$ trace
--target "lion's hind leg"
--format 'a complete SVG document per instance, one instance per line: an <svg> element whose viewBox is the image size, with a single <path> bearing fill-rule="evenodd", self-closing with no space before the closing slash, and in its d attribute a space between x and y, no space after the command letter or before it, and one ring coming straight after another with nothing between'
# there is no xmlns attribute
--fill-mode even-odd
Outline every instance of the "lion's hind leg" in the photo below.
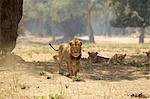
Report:
<svg viewBox="0 0 150 99"><path fill-rule="evenodd" d="M62 69L63 62L63 58L61 57L59 57L57 64L58 62L57 66L58 64L58 69L57 73L59 74L63 74Z"/></svg>
<svg viewBox="0 0 150 99"><path fill-rule="evenodd" d="M58 69L57 73L60 74L62 74L61 69L62 62L61 59L63 59L58 56L60 55L54 55L53 58L57 65Z"/></svg>

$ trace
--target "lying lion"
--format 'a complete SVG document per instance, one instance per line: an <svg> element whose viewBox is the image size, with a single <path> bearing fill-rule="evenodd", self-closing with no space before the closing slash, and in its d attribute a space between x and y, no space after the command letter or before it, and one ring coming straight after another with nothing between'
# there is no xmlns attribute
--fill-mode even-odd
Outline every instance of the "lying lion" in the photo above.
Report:
<svg viewBox="0 0 150 99"><path fill-rule="evenodd" d="M98 56L98 52L88 52L89 57L88 58L90 63L107 63L109 59L109 58L104 57L102 56Z"/></svg>
<svg viewBox="0 0 150 99"><path fill-rule="evenodd" d="M57 50L49 43L50 46L56 51L58 51L58 56L57 55L53 56L54 60L57 60L58 66L59 67L58 70L59 73L62 73L62 66L64 61L67 65L69 76L76 76L78 71L79 71L79 68L82 51L81 53L82 45L82 43L79 39L75 38L69 42L65 44L60 45L58 50ZM58 57L58 59L56 58Z"/></svg>
<svg viewBox="0 0 150 99"><path fill-rule="evenodd" d="M108 64L119 64L123 63L124 60L126 56L126 54L115 54L114 56L109 59Z"/></svg>

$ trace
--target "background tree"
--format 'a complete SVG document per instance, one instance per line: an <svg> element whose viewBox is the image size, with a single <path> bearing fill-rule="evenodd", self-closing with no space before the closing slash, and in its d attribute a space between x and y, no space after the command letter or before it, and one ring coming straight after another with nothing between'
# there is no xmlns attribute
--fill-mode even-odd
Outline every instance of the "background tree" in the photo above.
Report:
<svg viewBox="0 0 150 99"><path fill-rule="evenodd" d="M95 12L97 12L95 16L94 14L95 18L96 16L95 20L96 18L95 23L97 23L98 21L99 26L100 27L98 27L101 35L106 36L111 36L112 35L112 31L113 29L110 24L110 20L115 16L113 12L112 6L109 6L112 4L112 0L99 0L99 1L96 5L95 10L93 12L97 11Z"/></svg>
<svg viewBox="0 0 150 99"><path fill-rule="evenodd" d="M82 16L82 11L84 2L81 2L84 0L64 0L66 1L62 0L53 0L49 1L50 8L49 8L51 13L49 13L51 18L53 22L61 25L62 29L62 30L64 33L64 39L71 39L76 35L74 34L84 33L85 31L85 27L84 18Z"/></svg>
<svg viewBox="0 0 150 99"><path fill-rule="evenodd" d="M87 17L87 32L89 35L89 41L93 43L95 43L93 29L91 23L91 19L92 11L95 5L95 0L87 0L85 3L85 12L84 13Z"/></svg>
<svg viewBox="0 0 150 99"><path fill-rule="evenodd" d="M73 31L79 29L80 31L79 27L80 27L84 28L85 26L86 24L86 34L90 35L89 36L89 41L93 43L95 43L94 37L94 33L93 29L92 24L91 22L94 15L93 12L96 11L100 11L102 7L99 7L99 5L104 5L102 4L106 2L106 4L109 3L108 0L66 0L65 2L62 0L54 0L50 1L51 8L50 6L50 15L53 21L60 23L64 26L63 27L65 34L65 39L69 37L66 36L73 37L74 37L75 34L79 32L78 31ZM84 29L80 29L82 30L80 32L84 32ZM69 31L68 29L69 27Z"/></svg>
<svg viewBox="0 0 150 99"><path fill-rule="evenodd" d="M110 20L112 16L112 11L109 6L109 4L111 0L65 0L46 0L42 1L38 0L36 1L30 0L26 0L24 4L24 13L26 29L33 33L34 34L40 35L40 36L45 34L46 35L50 34L51 35L57 35L63 34L65 40L73 38L75 35L82 34L86 35L85 34L89 36L89 40L94 43L95 42L94 37L94 33L104 34L110 35L111 33L111 27L109 23ZM95 28L95 24L99 24L99 26L96 26ZM32 7L33 3L36 6Z"/></svg>
<svg viewBox="0 0 150 99"><path fill-rule="evenodd" d="M113 0L113 3L116 17L115 19L111 21L111 25L115 27L122 27L120 28L129 27L139 27L141 28L141 32L139 38L139 43L144 43L144 28L150 25L150 8L149 10L150 4L150 0Z"/></svg>
<svg viewBox="0 0 150 99"><path fill-rule="evenodd" d="M68 40L72 38L76 35L83 35L87 36L88 34L90 42L95 42L94 37L94 35L113 36L124 36L124 35L128 36L129 32L127 27L142 27L137 24L142 24L136 22L144 19L141 18L143 18L139 13L138 9L143 9L139 2L141 2L142 1L131 0L133 1L125 0L41 0L33 0L25 0L24 3L24 19L25 29L26 33L30 33L34 35L42 36L46 36L50 35L54 37L56 35L63 36L62 40ZM141 32L141 38L144 37ZM146 18L149 18L149 14L148 17ZM144 28L147 27L146 25ZM110 23L111 20L111 25Z"/></svg>

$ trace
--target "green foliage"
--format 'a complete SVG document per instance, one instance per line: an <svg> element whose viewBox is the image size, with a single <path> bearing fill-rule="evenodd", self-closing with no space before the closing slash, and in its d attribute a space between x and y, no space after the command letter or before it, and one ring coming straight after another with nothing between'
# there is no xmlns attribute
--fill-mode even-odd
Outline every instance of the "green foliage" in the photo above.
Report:
<svg viewBox="0 0 150 99"><path fill-rule="evenodd" d="M86 28L84 27L86 27L84 23L85 23L82 17L76 16L77 17L73 16L75 17L72 16L71 18L66 20L62 22L61 23L62 26L64 30L64 32L69 33L71 33L73 35L81 33L85 33L84 32Z"/></svg>
<svg viewBox="0 0 150 99"><path fill-rule="evenodd" d="M130 65L134 67L142 67L143 65L139 63L138 63L133 60L134 61L129 62L129 66Z"/></svg>
<svg viewBox="0 0 150 99"><path fill-rule="evenodd" d="M69 10L70 0L65 0L65 3L64 0L53 0L51 1L50 1L49 5L50 3L50 16L51 16L53 21L60 22L64 20L69 18L69 13L70 11Z"/></svg>
<svg viewBox="0 0 150 99"><path fill-rule="evenodd" d="M62 0L49 0L49 4L48 2L49 8L49 13L50 11L49 15L52 19L52 20L57 22L59 23L66 20L71 18L72 14L74 16L81 16L82 14L82 7L84 0L64 0L66 1Z"/></svg>
<svg viewBox="0 0 150 99"><path fill-rule="evenodd" d="M116 18L111 21L111 25L115 27L145 27L149 25L150 25L150 0L113 0L114 2L114 7L113 5L115 12Z"/></svg>
<svg viewBox="0 0 150 99"><path fill-rule="evenodd" d="M39 30L35 27L43 28L39 25L45 22L47 22L48 25L45 26L50 26L47 28L50 28L51 25L48 24L51 24L53 22L54 24L58 24L62 26L63 28L62 32L63 31L65 33L71 33L68 35L75 33L81 33L85 32L85 26L84 17L82 17L85 4L85 1L83 0L48 0L40 1L42 0L35 0L37 1L29 0L25 0L24 3L24 14L25 22L27 22L32 26L27 26L28 30L32 32L38 33L36 32L43 32L41 31L37 31ZM34 28L37 30L33 31L35 30L32 31L32 28ZM34 8L33 6L34 4Z"/></svg>
<svg viewBox="0 0 150 99"><path fill-rule="evenodd" d="M95 18L96 16L98 20L94 21L103 25L107 22L107 26L110 26L109 23L111 17L113 16L115 16L110 13L112 11L112 7L110 5L112 4L112 0L41 0L25 0L24 3L24 15L26 28L29 31L34 34L40 35L40 33L50 34L56 29L52 29L51 27L55 27L61 30L63 34L64 33L67 33L64 35L73 36L76 34L86 33L87 21L87 14L90 10L91 16L91 21L92 23L93 19L97 19ZM111 30L109 29L104 29L109 31ZM103 29L103 27L101 26L99 27ZM92 5L94 6L91 7L91 4Z"/></svg>
<svg viewBox="0 0 150 99"><path fill-rule="evenodd" d="M81 81L81 77L79 76L73 76L72 79L72 81Z"/></svg>

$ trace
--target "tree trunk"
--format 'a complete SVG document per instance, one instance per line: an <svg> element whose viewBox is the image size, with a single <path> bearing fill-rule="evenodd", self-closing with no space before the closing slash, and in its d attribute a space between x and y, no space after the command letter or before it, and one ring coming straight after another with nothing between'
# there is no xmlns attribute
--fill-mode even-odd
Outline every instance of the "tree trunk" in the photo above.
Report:
<svg viewBox="0 0 150 99"><path fill-rule="evenodd" d="M22 10L23 0L0 0L0 53L3 54L9 53L14 49L16 44L16 40L18 35L17 33L18 25L22 17Z"/></svg>
<svg viewBox="0 0 150 99"><path fill-rule="evenodd" d="M91 25L91 12L88 12L87 19L87 23L88 21L87 26L87 32L89 35L89 40L91 43L95 43L94 36L93 29Z"/></svg>
<svg viewBox="0 0 150 99"><path fill-rule="evenodd" d="M74 31L75 33L74 27L75 29L74 24L74 18L71 13L71 18L67 20L66 20L60 24L62 24L63 32L64 32L64 36L63 39L67 41L72 39L72 37L73 39L75 35Z"/></svg>
<svg viewBox="0 0 150 99"><path fill-rule="evenodd" d="M144 27L141 27L140 30L139 41L140 45L142 43L144 43L144 39L145 31Z"/></svg>
<svg viewBox="0 0 150 99"><path fill-rule="evenodd" d="M127 35L126 34L126 28L122 28L120 29L123 36Z"/></svg>
<svg viewBox="0 0 150 99"><path fill-rule="evenodd" d="M64 31L64 35L63 39L67 41L68 41L74 38L75 35L73 33L65 32Z"/></svg>

